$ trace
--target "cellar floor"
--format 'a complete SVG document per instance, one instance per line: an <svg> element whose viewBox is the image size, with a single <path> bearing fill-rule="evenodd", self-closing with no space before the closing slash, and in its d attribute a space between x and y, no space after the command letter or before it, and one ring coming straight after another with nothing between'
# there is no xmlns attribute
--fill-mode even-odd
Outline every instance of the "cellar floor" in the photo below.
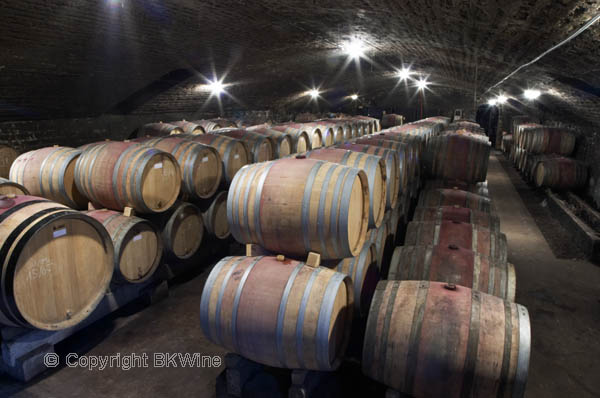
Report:
<svg viewBox="0 0 600 398"><path fill-rule="evenodd" d="M490 160L488 177L490 193L495 203L501 219L502 231L507 235L509 246L509 260L514 263L517 271L517 301L529 309L532 325L532 350L527 397L600 397L600 266L579 260L557 259L530 213L531 209L541 205L520 191L521 195L494 154ZM152 366L152 353L201 353L205 355L224 355L224 351L206 340L202 335L198 318L201 291L209 271L209 267L199 277L172 287L167 299L134 315L100 323L70 340L67 347L61 347L62 353L76 352L81 355L148 354L150 358L149 368L91 370L65 367L47 372L25 386L0 376L0 396L37 397L105 397L109 396L132 397L175 397L179 396L210 397L215 396L215 379L222 368L174 368L160 369Z"/></svg>

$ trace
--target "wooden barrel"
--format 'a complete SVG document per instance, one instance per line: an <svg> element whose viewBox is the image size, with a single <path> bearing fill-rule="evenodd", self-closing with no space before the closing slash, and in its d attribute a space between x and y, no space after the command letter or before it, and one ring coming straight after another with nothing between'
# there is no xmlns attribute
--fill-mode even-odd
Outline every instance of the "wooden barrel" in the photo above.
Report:
<svg viewBox="0 0 600 398"><path fill-rule="evenodd" d="M403 144L405 144L402 148L407 160L408 176L409 180L413 182L410 186L418 187L417 180L420 180L420 167L421 169L420 151L417 142L411 140L415 139L419 139L418 137L395 134L377 133L379 134L364 137L358 140L357 143L366 143L366 140L380 140L391 141ZM416 194L416 189L414 194Z"/></svg>
<svg viewBox="0 0 600 398"><path fill-rule="evenodd" d="M406 246L431 245L456 246L471 250L502 262L507 262L507 245L506 236L502 233L492 231L475 224L464 223L453 221L431 222L419 222L413 221L408 224L405 242Z"/></svg>
<svg viewBox="0 0 600 398"><path fill-rule="evenodd" d="M403 143L376 138L361 137L353 142L359 145L371 145L386 148L395 151L399 159L398 163L402 166L402 174L405 174L402 187L403 187L402 193L410 189L415 182L415 165L411 163L415 160L411 157L408 145Z"/></svg>
<svg viewBox="0 0 600 398"><path fill-rule="evenodd" d="M275 158L278 159L289 155L292 153L293 143L292 136L288 133L283 132L272 129L268 127L259 126L250 128L248 130L261 135L268 137L272 139L275 145L274 154Z"/></svg>
<svg viewBox="0 0 600 398"><path fill-rule="evenodd" d="M0 145L0 178L9 178L9 172L12 164L19 155L19 154L14 148L4 145Z"/></svg>
<svg viewBox="0 0 600 398"><path fill-rule="evenodd" d="M204 208L202 214L205 230L211 235L219 239L227 239L230 235L230 230L227 218L227 191L221 191L211 200L209 205L204 211Z"/></svg>
<svg viewBox="0 0 600 398"><path fill-rule="evenodd" d="M574 149L576 140L576 135L572 132L560 127L540 126L531 126L522 130L520 140L521 138L520 146L529 153L554 153L567 156L571 155Z"/></svg>
<svg viewBox="0 0 600 398"><path fill-rule="evenodd" d="M200 306L200 323L205 336L213 342L248 359L267 365L285 368L328 371L334 370L339 366L349 340L354 302L351 281L347 275L322 267L313 268L297 261L260 256L256 257L226 257L215 266L208 277L202 295Z"/></svg>
<svg viewBox="0 0 600 398"><path fill-rule="evenodd" d="M2 275L0 302L0 323L8 326L29 327L47 330L57 330L74 326L83 320L93 311L104 296L112 277L114 252L110 237L103 226L91 217L57 203L33 196L17 196L13 198L5 196L0 199L0 260Z"/></svg>
<svg viewBox="0 0 600 398"><path fill-rule="evenodd" d="M427 180L424 185L423 190L444 189L456 189L473 193L481 196L490 197L488 189L487 181L481 182L474 184L465 183L465 182L457 180Z"/></svg>
<svg viewBox="0 0 600 398"><path fill-rule="evenodd" d="M201 209L192 204L178 201L166 212L159 214L146 216L148 219L158 226L160 231L165 251L171 255L178 259L187 259L193 256L197 252L201 245L204 233L204 226Z"/></svg>
<svg viewBox="0 0 600 398"><path fill-rule="evenodd" d="M227 128L236 128L237 126L235 123L229 120L220 118L214 119L196 120L192 122L203 127L206 133L216 129Z"/></svg>
<svg viewBox="0 0 600 398"><path fill-rule="evenodd" d="M139 138L134 141L146 146L152 147L172 154L177 161L180 169L182 179L181 190L186 197L197 199L201 199L208 198L214 195L221 182L223 173L223 167L221 158L217 150L213 147L189 140L184 136L168 136L157 138Z"/></svg>
<svg viewBox="0 0 600 398"><path fill-rule="evenodd" d="M56 146L44 148L24 153L15 160L11 168L10 177L12 181L22 185L33 195L47 198L75 209L83 209L87 207L88 200L81 192L76 185L74 178L76 163L82 151L74 148Z"/></svg>
<svg viewBox="0 0 600 398"><path fill-rule="evenodd" d="M516 286L516 276L513 264L507 262L503 263L492 260L485 256L464 248L438 245L439 246L400 246L395 249L390 263L390 267L387 280L422 280L453 283L496 296L509 301L513 302L515 298Z"/></svg>
<svg viewBox="0 0 600 398"><path fill-rule="evenodd" d="M130 207L140 213L165 212L175 201L180 192L181 180L181 172L177 160L169 153L132 142L101 142L87 146L77 161L74 172L74 177L78 190L95 203L114 210L122 210L126 207Z"/></svg>
<svg viewBox="0 0 600 398"><path fill-rule="evenodd" d="M401 228L400 224L400 220L402 220L404 215L404 208L400 206L395 207L397 208L392 209L389 218L388 223L388 233L391 237L391 241L393 245L397 245L399 233L398 233L400 228Z"/></svg>
<svg viewBox="0 0 600 398"><path fill-rule="evenodd" d="M272 252L302 257L311 251L320 253L323 259L341 259L358 255L365 241L368 224L369 207L368 178L362 170L319 160L297 157L245 166L235 177L228 194L227 216L233 237L240 243L255 243Z"/></svg>
<svg viewBox="0 0 600 398"><path fill-rule="evenodd" d="M197 135L200 134L205 134L206 132L203 127L202 125L196 123L183 120L184 121L178 121L170 122L170 124L180 128L183 132L185 134Z"/></svg>
<svg viewBox="0 0 600 398"><path fill-rule="evenodd" d="M305 128L303 124L296 124L300 127L294 127L290 124L285 124L283 125L277 125L270 127L274 130L289 134L292 138L292 153L302 153L312 149L311 142L307 128Z"/></svg>
<svg viewBox="0 0 600 398"><path fill-rule="evenodd" d="M343 127L339 124L334 122L319 121L317 122L304 123L305 126L319 129L324 137L321 141L325 143L325 146L329 146L335 143L340 143L344 142L344 131Z"/></svg>
<svg viewBox="0 0 600 398"><path fill-rule="evenodd" d="M368 319L363 348L362 370L365 375L403 393L419 398L500 397L523 398L528 373L531 337L528 311L525 307L488 294L460 286L438 282L416 281L381 281L376 290Z"/></svg>
<svg viewBox="0 0 600 398"><path fill-rule="evenodd" d="M251 154L253 163L255 163L273 160L275 151L275 143L270 137L255 133L254 132L242 129L219 129L210 131L209 134L217 134L240 140L246 144Z"/></svg>
<svg viewBox="0 0 600 398"><path fill-rule="evenodd" d="M475 194L465 191L457 189L434 189L430 190L422 191L419 197L418 206L425 207L452 206L458 206L488 213L495 213L495 210L491 200L487 197Z"/></svg>
<svg viewBox="0 0 600 398"><path fill-rule="evenodd" d="M381 119L381 127L385 129L390 127L402 125L404 121L404 116L396 114L384 114Z"/></svg>
<svg viewBox="0 0 600 398"><path fill-rule="evenodd" d="M488 213L459 206L458 204L453 206L423 207L417 207L414 212L413 219L415 221L434 222L449 221L454 221L466 223L476 224L496 232L500 232L500 221L497 215Z"/></svg>
<svg viewBox="0 0 600 398"><path fill-rule="evenodd" d="M491 147L489 142L485 142L463 135L450 135L432 137L429 141L427 149L423 157L423 164L427 174L430 178L453 179L461 180L470 183L474 183L486 180L489 157Z"/></svg>
<svg viewBox="0 0 600 398"><path fill-rule="evenodd" d="M223 163L223 174L226 185L230 184L237 172L244 166L252 162L252 156L248 151L246 145L240 141L223 135L206 134L204 135L196 135L194 136L186 135L186 138L213 147L218 151Z"/></svg>
<svg viewBox="0 0 600 398"><path fill-rule="evenodd" d="M366 145L351 143L345 143L338 148L359 152L367 153L381 157L386 162L386 175L389 182L386 190L387 196L386 204L388 209L394 208L400 195L408 189L408 176L405 158L399 157L396 151L373 145Z"/></svg>
<svg viewBox="0 0 600 398"><path fill-rule="evenodd" d="M0 177L0 195L30 195L27 189L23 186L19 184L10 181L4 178Z"/></svg>
<svg viewBox="0 0 600 398"><path fill-rule="evenodd" d="M175 125L168 123L164 123L152 123L146 124L142 126L138 129L137 137L144 137L148 136L159 137L167 135L175 135L184 133L183 129Z"/></svg>
<svg viewBox="0 0 600 398"><path fill-rule="evenodd" d="M338 262L326 262L322 264L327 267L349 276L352 281L355 312L360 316L364 316L368 314L372 298L377 284L380 279L379 270L377 263L377 253L375 244L367 241L358 256L344 259Z"/></svg>
<svg viewBox="0 0 600 398"><path fill-rule="evenodd" d="M383 276L384 275L382 271L384 267L384 255L386 247L387 240L389 235L388 231L388 227L387 223L383 223L379 228L369 229L367 237L367 241L370 242L376 246L376 258L378 267Z"/></svg>
<svg viewBox="0 0 600 398"><path fill-rule="evenodd" d="M323 160L361 169L366 173L368 179L369 197L369 228L376 228L380 226L385 213L386 203L386 172L384 160L378 156L336 148L324 148L308 152L304 155L309 158Z"/></svg>
<svg viewBox="0 0 600 398"><path fill-rule="evenodd" d="M588 177L588 169L586 165L573 159L561 157L561 158L548 159L540 161L537 165L533 174L535 183L539 187L547 187L555 189L572 189L584 187L586 185Z"/></svg>
<svg viewBox="0 0 600 398"><path fill-rule="evenodd" d="M106 229L110 235L114 248L114 280L132 283L140 283L151 277L159 265L163 250L163 245L157 229L154 225L146 220L132 216L124 216L122 213L110 210L94 210L84 213L100 222Z"/></svg>

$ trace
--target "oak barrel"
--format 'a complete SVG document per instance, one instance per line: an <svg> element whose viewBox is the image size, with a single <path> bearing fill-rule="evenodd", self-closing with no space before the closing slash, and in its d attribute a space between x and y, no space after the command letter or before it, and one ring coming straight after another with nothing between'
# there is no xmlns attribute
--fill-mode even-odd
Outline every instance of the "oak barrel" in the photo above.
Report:
<svg viewBox="0 0 600 398"><path fill-rule="evenodd" d="M285 124L283 125L277 125L270 127L274 130L289 134L292 138L292 149L291 153L303 153L312 148L311 144L311 140L309 134L308 129L301 124L297 124L298 127L292 127L292 124Z"/></svg>
<svg viewBox="0 0 600 398"><path fill-rule="evenodd" d="M147 216L159 229L163 243L166 252L178 259L187 259L193 256L197 252L201 245L204 233L204 225L201 210L194 205L186 202L177 201L167 212Z"/></svg>
<svg viewBox="0 0 600 398"><path fill-rule="evenodd" d="M245 143L251 154L253 163L255 163L274 160L275 146L274 140L270 137L255 133L251 131L242 129L219 129L210 131L209 134L215 134L222 135L239 140Z"/></svg>
<svg viewBox="0 0 600 398"><path fill-rule="evenodd" d="M212 198L207 208L202 213L203 220L206 231L219 239L227 239L230 235L230 230L227 218L227 191L221 191Z"/></svg>
<svg viewBox="0 0 600 398"><path fill-rule="evenodd" d="M518 145L529 153L554 153L567 156L571 155L574 149L576 141L576 137L575 133L560 127L540 126L533 125L526 126L521 130Z"/></svg>
<svg viewBox="0 0 600 398"><path fill-rule="evenodd" d="M516 276L513 264L506 262L497 262L486 256L461 247L451 245L447 246L440 245L430 246L400 246L395 249L391 260L387 280L421 280L453 283L496 296L512 302L515 298L516 286Z"/></svg>
<svg viewBox="0 0 600 398"><path fill-rule="evenodd" d="M152 123L146 124L142 126L138 129L137 137L141 137L150 136L159 137L167 135L175 135L184 133L183 129L175 125L168 123L164 123Z"/></svg>
<svg viewBox="0 0 600 398"><path fill-rule="evenodd" d="M255 243L272 252L302 257L311 251L321 254L322 259L341 259L358 255L365 241L369 217L368 180L364 171L338 164L298 156L246 166L235 177L228 194L227 216L233 237L240 243Z"/></svg>
<svg viewBox="0 0 600 398"><path fill-rule="evenodd" d="M423 190L442 189L457 189L473 193L479 195L489 197L489 193L488 188L487 181L481 182L475 184L471 184L458 180L427 180L424 185Z"/></svg>
<svg viewBox="0 0 600 398"><path fill-rule="evenodd" d="M426 207L416 207L413 217L413 221L434 221L439 222L444 221L456 221L466 223L476 224L496 232L500 232L500 222L497 215L485 212L474 210L456 205L452 206Z"/></svg>
<svg viewBox="0 0 600 398"><path fill-rule="evenodd" d="M25 187L21 185L4 178L0 177L0 195L31 195Z"/></svg>
<svg viewBox="0 0 600 398"><path fill-rule="evenodd" d="M82 151L74 148L56 146L43 148L24 153L15 160L11 168L10 175L11 180L24 186L32 195L44 197L75 209L83 209L87 207L88 200L81 192L76 185L74 178L76 163Z"/></svg>
<svg viewBox="0 0 600 398"><path fill-rule="evenodd" d="M193 134L191 135L205 134L206 132L203 126L194 122L191 122L183 120L184 121L178 121L170 122L170 125L171 124L178 127L182 130L184 134Z"/></svg>
<svg viewBox="0 0 600 398"><path fill-rule="evenodd" d="M206 134L215 129L228 128L236 128L237 126L235 123L226 119L217 118L215 119L196 120L192 122L204 127L203 128Z"/></svg>
<svg viewBox="0 0 600 398"><path fill-rule="evenodd" d="M384 160L377 156L336 148L324 148L307 152L305 156L309 158L323 160L361 169L366 173L368 179L369 195L369 228L376 228L380 226L385 213L386 203L386 172Z"/></svg>
<svg viewBox="0 0 600 398"><path fill-rule="evenodd" d="M77 161L74 172L75 182L79 191L89 198L92 202L114 210L122 210L126 207L130 207L141 213L165 212L176 200L180 190L181 182L181 173L179 165L174 156L166 152L131 142L102 142L87 146Z"/></svg>
<svg viewBox="0 0 600 398"><path fill-rule="evenodd" d="M14 161L20 154L13 148L9 146L0 144L0 178L9 178L9 173L11 166Z"/></svg>
<svg viewBox="0 0 600 398"><path fill-rule="evenodd" d="M163 245L157 228L149 221L133 216L126 216L119 212L104 209L89 211L84 213L100 222L106 229L110 235L114 248L114 280L132 283L140 283L151 277L159 265L163 250Z"/></svg>
<svg viewBox="0 0 600 398"><path fill-rule="evenodd" d="M288 133L283 132L275 130L269 127L259 126L247 129L258 134L263 135L272 139L275 145L274 152L274 157L277 159L290 155L292 153L293 143L292 136Z"/></svg>
<svg viewBox="0 0 600 398"><path fill-rule="evenodd" d="M157 138L141 138L133 140L143 145L155 148L172 154L177 161L179 166L182 180L181 185L182 193L188 197L196 199L202 199L212 197L217 190L221 182L223 173L223 167L221 157L216 149L210 146L189 140L184 136L169 136Z"/></svg>
<svg viewBox="0 0 600 398"><path fill-rule="evenodd" d="M486 180L487 171L490 151L491 146L489 142L483 142L465 135L449 134L448 135L432 137L429 141L423 159L424 168L429 177L433 178L450 179L457 179L470 183L474 183Z"/></svg>
<svg viewBox="0 0 600 398"><path fill-rule="evenodd" d="M418 205L422 207L454 206L458 206L489 213L495 213L495 209L491 200L487 197L475 194L465 191L457 189L434 189L430 190L422 191L419 197Z"/></svg>
<svg viewBox="0 0 600 398"><path fill-rule="evenodd" d="M396 114L383 114L381 120L381 127L385 129L390 127L402 125L404 121L404 116Z"/></svg>
<svg viewBox="0 0 600 398"><path fill-rule="evenodd" d="M406 159L408 171L407 171L411 187L415 188L414 195L419 184L421 163L420 156L420 151L417 142L411 140L420 138L413 136L408 136L397 134L393 134L377 133L379 134L364 137L355 141L358 143L368 143L367 140L381 140L404 144L402 147L397 147L393 149L402 148ZM375 144L375 141L374 141L370 144ZM380 142L376 145L381 145L381 142Z"/></svg>
<svg viewBox="0 0 600 398"><path fill-rule="evenodd" d="M573 159L561 157L561 158L546 159L539 162L535 168L534 175L534 181L537 187L547 187L555 189L571 189L580 188L586 185L588 177L588 169L586 165Z"/></svg>
<svg viewBox="0 0 600 398"><path fill-rule="evenodd" d="M419 222L413 221L408 224L405 241L406 246L429 245L458 246L487 256L493 259L503 262L507 262L507 245L506 236L502 233L493 231L475 224L471 224L453 221L431 222Z"/></svg>
<svg viewBox="0 0 600 398"><path fill-rule="evenodd" d="M319 121L317 122L304 123L305 128L315 128L321 131L322 138L322 142L325 146L329 146L335 143L342 143L344 140L344 132L343 127L336 123L332 123L328 122Z"/></svg>
<svg viewBox="0 0 600 398"><path fill-rule="evenodd" d="M381 157L384 161L386 165L386 175L387 179L386 196L386 208L390 209L395 207L399 197L406 189L408 185L408 178L406 164L402 159L400 159L395 151L377 146L369 145L362 145L351 143L345 143L338 148L365 153Z"/></svg>
<svg viewBox="0 0 600 398"><path fill-rule="evenodd" d="M246 145L240 141L223 135L207 134L202 135L186 135L186 138L214 148L218 151L223 163L223 172L224 180L227 185L231 183L235 175L243 166L252 162L252 156L248 151Z"/></svg>
<svg viewBox="0 0 600 398"><path fill-rule="evenodd" d="M323 267L314 268L294 260L260 256L256 257L226 257L215 266L208 277L202 295L200 306L200 322L204 335L211 341L256 362L275 367L326 371L334 370L339 366L349 340L354 304L352 282L348 276Z"/></svg>
<svg viewBox="0 0 600 398"><path fill-rule="evenodd" d="M359 145L368 145L377 146L393 150L397 154L398 162L401 167L402 183L402 188L401 192L407 191L415 182L415 174L414 165L410 163L412 162L408 145L400 142L391 141L378 138L362 137L352 142Z"/></svg>
<svg viewBox="0 0 600 398"><path fill-rule="evenodd" d="M362 370L365 375L403 393L419 398L502 397L523 398L528 372L531 340L529 315L525 307L488 294L457 285L438 282L416 281L380 281L377 287L369 314L363 347Z"/></svg>
<svg viewBox="0 0 600 398"><path fill-rule="evenodd" d="M375 245L376 249L376 259L379 270L382 271L384 267L384 255L389 234L388 231L388 227L387 223L382 223L380 227L371 229L368 232L368 241Z"/></svg>
<svg viewBox="0 0 600 398"><path fill-rule="evenodd" d="M57 330L74 326L86 318L96 307L105 294L113 273L113 247L110 237L103 226L91 217L60 204L32 196L2 196L0 200L0 261L2 273L0 303L0 324L49 330Z"/></svg>

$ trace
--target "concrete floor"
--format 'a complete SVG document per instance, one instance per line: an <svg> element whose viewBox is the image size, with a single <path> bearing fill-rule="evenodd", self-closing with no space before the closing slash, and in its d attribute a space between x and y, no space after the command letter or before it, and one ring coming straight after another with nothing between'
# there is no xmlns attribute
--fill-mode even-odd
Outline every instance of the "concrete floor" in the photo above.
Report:
<svg viewBox="0 0 600 398"><path fill-rule="evenodd" d="M557 259L499 161L492 155L489 167L488 179L490 192L499 213L503 232L507 235L509 246L509 260L515 264L517 272L517 301L529 308L532 324L532 350L527 397L600 397L600 267L585 261ZM200 296L209 269L201 275L171 289L169 298L134 315L103 323L80 335L63 350L67 352L77 346L80 354L99 355L146 353L152 358L153 353L197 352L208 355L225 355L224 351L208 342L202 335L198 318ZM52 372L48 372L27 385L22 385L6 378L0 378L0 396L35 397L178 397L213 397L215 393L215 379L222 368L174 368L162 369L151 367L125 371L113 368L97 371L64 367Z"/></svg>

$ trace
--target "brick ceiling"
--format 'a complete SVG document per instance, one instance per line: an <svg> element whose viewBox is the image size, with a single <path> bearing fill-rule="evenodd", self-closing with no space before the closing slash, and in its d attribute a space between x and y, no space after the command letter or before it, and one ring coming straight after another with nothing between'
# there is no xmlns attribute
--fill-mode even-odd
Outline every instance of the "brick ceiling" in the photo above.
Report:
<svg viewBox="0 0 600 398"><path fill-rule="evenodd" d="M598 1L545 0L541 1L437 0L391 1L359 0L332 1L240 0L187 0L155 1L146 0L48 1L21 0L0 2L0 120L16 120L92 116L106 113L195 112L214 105L197 85L203 82L202 76L226 76L225 83L236 83L227 89L236 98L225 102L230 107L244 109L266 109L270 107L303 107L307 101L297 95L314 85L326 90L323 96L331 106L337 106L348 94L359 92L364 103L379 106L414 101L414 88L399 84L393 71L405 64L435 83L426 99L440 109L451 108L459 101L472 104L474 93L481 101L486 99L485 91L513 70L562 40L600 11ZM598 23L568 44L539 61L500 87L503 92L516 95L527 85L551 90L553 106L575 107L579 97L597 104L600 87L600 27ZM365 43L367 59L349 63L340 46L353 37L360 37Z"/></svg>

